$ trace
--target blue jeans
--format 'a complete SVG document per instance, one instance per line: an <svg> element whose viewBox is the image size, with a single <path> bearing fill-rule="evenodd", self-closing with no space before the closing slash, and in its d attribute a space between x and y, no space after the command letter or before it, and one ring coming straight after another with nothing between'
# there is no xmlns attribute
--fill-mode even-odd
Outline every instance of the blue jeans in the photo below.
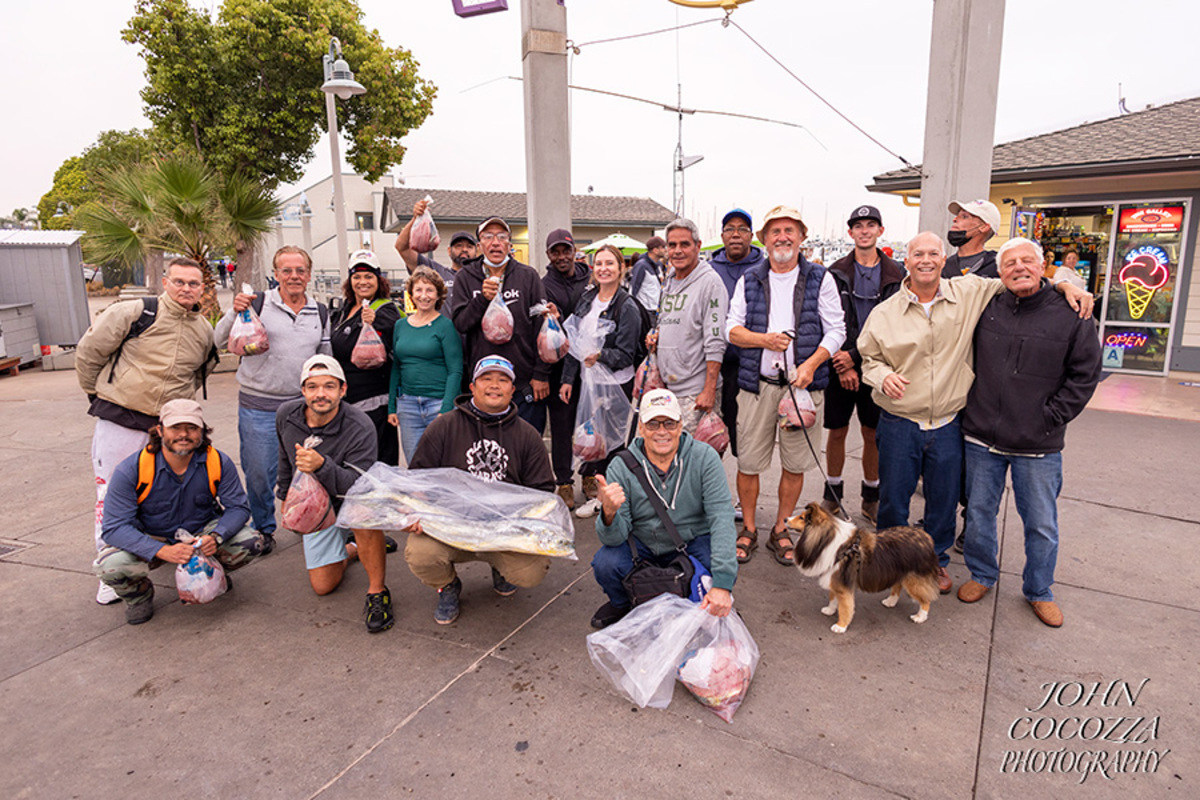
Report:
<svg viewBox="0 0 1200 800"><path fill-rule="evenodd" d="M396 411L400 431L402 447L405 457L406 465L411 463L422 435L431 422L439 415L442 404L442 398L433 398L401 394L396 398Z"/></svg>
<svg viewBox="0 0 1200 800"><path fill-rule="evenodd" d="M592 564L595 578L614 607L625 608L630 607L630 600L621 580L633 570L633 557L627 542L617 546L602 546L593 557ZM687 552L711 571L711 535L701 535L687 543ZM634 540L640 557L654 562L662 566L674 558L676 551L672 550L661 556L655 556L635 535Z"/></svg>
<svg viewBox="0 0 1200 800"><path fill-rule="evenodd" d="M878 530L907 525L911 500L919 478L923 479L925 504L924 527L933 540L942 568L949 563L948 551L955 539L956 513L960 492L963 451L962 437L958 418L935 430L922 430L918 424L883 411L875 433L879 454L880 496L877 524Z"/></svg>
<svg viewBox="0 0 1200 800"><path fill-rule="evenodd" d="M240 461L253 521L253 527L264 534L272 534L276 528L274 490L277 482L279 449L275 412L238 407L238 422Z"/></svg>
<svg viewBox="0 0 1200 800"><path fill-rule="evenodd" d="M1005 485L1006 474L1011 470L1014 498L1024 529L1025 564L1023 574L1023 594L1028 601L1051 601L1058 546L1057 510L1056 501L1062 486L1062 453L1051 453L1039 458L1003 455L991 452L987 448L968 442L965 446L966 472L968 484L967 528L969 532L964 545L964 558L974 580L985 586L993 587L999 576L998 553L997 516Z"/></svg>

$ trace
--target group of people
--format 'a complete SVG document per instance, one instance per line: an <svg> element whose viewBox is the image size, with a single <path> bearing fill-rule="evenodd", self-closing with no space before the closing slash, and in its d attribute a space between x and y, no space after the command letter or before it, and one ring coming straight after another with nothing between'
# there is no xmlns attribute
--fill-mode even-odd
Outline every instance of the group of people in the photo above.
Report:
<svg viewBox="0 0 1200 800"><path fill-rule="evenodd" d="M1009 469L1026 533L1025 596L1046 625L1063 624L1051 591L1058 538L1056 514L1064 428L1084 407L1099 378L1099 344L1090 318L1092 299L1069 269L1048 277L1038 243L1013 238L995 255L982 246L1000 227L996 206L982 200L951 204L953 257L937 234L923 232L910 242L904 266L878 248L884 221L875 206L859 205L846 220L854 250L827 268L804 258L807 227L796 209L777 205L756 226L748 211L733 208L722 220L722 248L703 261L699 229L688 219L673 220L629 269L617 248L601 247L588 267L567 228L547 237L545 275L513 258L509 223L496 216L450 238L451 268L411 249L411 227L425 210L420 202L395 243L409 270L406 313L395 301L375 254L353 253L340 305L334 314L308 295L312 259L301 248L281 247L273 261L276 288L257 295L239 294L214 331L199 314L201 266L182 258L168 264L161 298L121 302L100 316L78 345L77 370L97 421L94 439L98 602L124 600L129 623L145 622L153 612L149 569L162 562L183 563L195 546L233 570L273 550L276 506L299 471L313 475L338 507L347 489L374 461L411 468L455 467L482 478L558 493L580 518L595 516L600 548L591 565L607 600L592 617L595 628L619 621L632 606L623 581L638 560L669 562L677 548L664 514L712 579L703 605L714 615L729 614L737 571L758 549L760 478L780 450L779 500L765 545L782 565L794 562L787 526L827 435L824 504L845 514L843 474L850 417L857 413L863 439L861 513L880 528L906 524L918 479L923 482L926 528L938 549L942 593L953 589L947 570L960 501L966 509L964 556L972 577L957 594L966 603L978 601L998 580L996 514ZM454 565L477 559L491 564L493 589L502 596L539 583L550 569L547 556L461 551L422 533L419 524L409 531L404 556L415 577L438 593L434 620L445 625L458 618L463 587ZM345 530L334 524L302 538L310 583L317 595L334 591L352 561L362 561L369 583L364 613L369 632L387 630L394 622L385 557L399 546L381 531ZM216 452L195 395L236 318L252 308L268 333L269 349L243 358L237 372L239 449L245 491L228 456ZM583 502L576 505L573 447L581 382L602 366L635 404L636 429L599 459L579 464ZM551 363L539 357L537 339L543 316L606 330L596 352ZM694 438L701 417L711 412L722 416L738 466L732 494L717 451ZM810 397L816 420L805 429L779 425L779 402L802 391ZM386 364L365 368L355 365L354 350L367 326L386 344ZM633 397L635 369L648 353L665 387ZM488 330L484 319L498 296L512 316L507 339ZM552 445L541 442L548 419Z"/></svg>

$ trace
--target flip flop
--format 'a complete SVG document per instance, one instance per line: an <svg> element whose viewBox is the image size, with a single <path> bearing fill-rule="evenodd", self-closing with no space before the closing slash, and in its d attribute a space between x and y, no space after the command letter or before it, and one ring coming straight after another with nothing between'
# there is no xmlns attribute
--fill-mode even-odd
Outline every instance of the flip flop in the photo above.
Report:
<svg viewBox="0 0 1200 800"><path fill-rule="evenodd" d="M777 531L773 529L766 545L772 552L775 559L779 564L787 566L794 566L794 546L785 526L783 530Z"/></svg>
<svg viewBox="0 0 1200 800"><path fill-rule="evenodd" d="M757 530L752 531L744 528L742 532L738 537L735 545L737 552L737 562L741 564L749 563L758 547L757 538ZM746 545L741 544L742 539L748 540L750 544ZM744 557L741 552L745 553Z"/></svg>

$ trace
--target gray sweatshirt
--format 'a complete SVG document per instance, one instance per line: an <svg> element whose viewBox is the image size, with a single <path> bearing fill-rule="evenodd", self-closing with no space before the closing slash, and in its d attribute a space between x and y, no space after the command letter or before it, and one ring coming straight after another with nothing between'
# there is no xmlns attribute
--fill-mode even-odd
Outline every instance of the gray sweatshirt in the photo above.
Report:
<svg viewBox="0 0 1200 800"><path fill-rule="evenodd" d="M278 289L270 289L265 295L260 319L267 331L269 348L266 353L242 357L236 376L240 386L239 403L242 407L273 411L287 400L300 397L300 374L304 361L314 354L332 354L328 321L323 325L316 301L310 297L297 314L281 301ZM231 308L216 325L213 338L219 348L225 348L236 315Z"/></svg>
<svg viewBox="0 0 1200 800"><path fill-rule="evenodd" d="M707 362L722 362L726 344L723 334L729 303L728 294L720 277L708 263L702 262L683 280L677 280L672 270L663 285L658 318L659 332L656 361L662 377L669 389L681 397L694 397L703 391Z"/></svg>

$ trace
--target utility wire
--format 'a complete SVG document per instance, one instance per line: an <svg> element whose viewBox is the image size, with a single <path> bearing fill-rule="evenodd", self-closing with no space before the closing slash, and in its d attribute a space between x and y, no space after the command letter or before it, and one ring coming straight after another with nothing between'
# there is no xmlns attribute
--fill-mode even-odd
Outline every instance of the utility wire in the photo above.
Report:
<svg viewBox="0 0 1200 800"><path fill-rule="evenodd" d="M575 43L569 40L566 46L577 54L584 47L596 44L601 44L634 39L675 31L720 21L720 17L709 19L646 32L580 43Z"/></svg>

